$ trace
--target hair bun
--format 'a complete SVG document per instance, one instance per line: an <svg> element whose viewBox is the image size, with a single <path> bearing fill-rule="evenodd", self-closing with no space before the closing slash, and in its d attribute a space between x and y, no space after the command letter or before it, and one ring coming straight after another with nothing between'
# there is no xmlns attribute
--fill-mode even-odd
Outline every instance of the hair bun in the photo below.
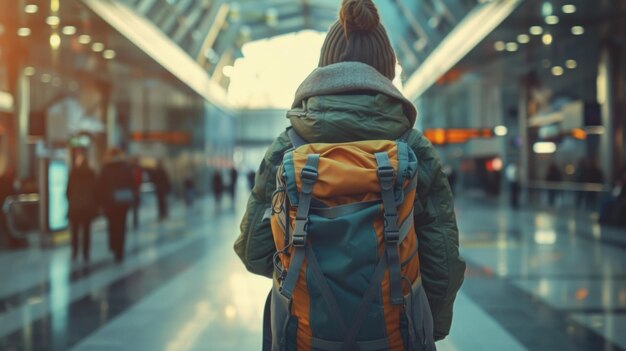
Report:
<svg viewBox="0 0 626 351"><path fill-rule="evenodd" d="M375 30L380 23L380 18L376 7L372 0L344 0L341 7L339 15L340 20L347 34L348 33L358 31L371 32Z"/></svg>

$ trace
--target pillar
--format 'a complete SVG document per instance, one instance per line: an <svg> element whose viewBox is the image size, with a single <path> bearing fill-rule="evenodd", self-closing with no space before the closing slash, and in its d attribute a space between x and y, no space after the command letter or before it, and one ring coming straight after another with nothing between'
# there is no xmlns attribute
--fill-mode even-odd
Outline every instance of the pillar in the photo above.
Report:
<svg viewBox="0 0 626 351"><path fill-rule="evenodd" d="M600 138L598 157L599 164L605 176L605 180L610 184L612 184L617 171L623 166L623 123L619 122L618 105L619 98L618 93L618 87L621 79L620 62L620 47L612 45L605 45L602 49L598 66L597 87L597 99L601 109L602 124L604 131Z"/></svg>

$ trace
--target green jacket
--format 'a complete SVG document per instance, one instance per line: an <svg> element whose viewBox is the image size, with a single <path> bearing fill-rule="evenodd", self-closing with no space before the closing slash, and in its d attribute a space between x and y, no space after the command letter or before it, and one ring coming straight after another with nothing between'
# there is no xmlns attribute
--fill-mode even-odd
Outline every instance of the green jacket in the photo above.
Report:
<svg viewBox="0 0 626 351"><path fill-rule="evenodd" d="M291 124L301 137L310 142L334 143L361 140L395 140L413 126L416 116L415 108L388 80L367 65L356 63L343 63L316 69L299 89L292 109L288 113ZM436 341L442 339L449 333L452 318L453 301L463 281L465 264L459 254L458 234L451 191L439 159L431 143L418 130L412 130L407 140L419 160L417 198L415 205L415 225L419 240L419 250L422 278L433 315ZM256 175L255 186L249 199L246 212L241 223L241 233L235 243L235 250L249 271L256 274L272 277L275 248L269 220L264 216L270 205L271 198L276 186L276 173L285 151L292 147L287 134L283 132L270 146Z"/></svg>

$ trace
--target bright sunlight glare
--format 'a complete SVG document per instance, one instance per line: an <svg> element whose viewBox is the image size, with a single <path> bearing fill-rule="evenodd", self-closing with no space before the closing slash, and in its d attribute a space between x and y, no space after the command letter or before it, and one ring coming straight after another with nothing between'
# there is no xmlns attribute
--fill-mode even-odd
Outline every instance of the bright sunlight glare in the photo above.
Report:
<svg viewBox="0 0 626 351"><path fill-rule="evenodd" d="M244 108L287 108L291 106L297 88L300 84L318 64L320 52L326 33L311 31L303 31L296 33L279 36L269 39L252 42L245 44L242 49L244 57L236 60L233 66L230 85L228 91L228 99L234 106Z"/></svg>

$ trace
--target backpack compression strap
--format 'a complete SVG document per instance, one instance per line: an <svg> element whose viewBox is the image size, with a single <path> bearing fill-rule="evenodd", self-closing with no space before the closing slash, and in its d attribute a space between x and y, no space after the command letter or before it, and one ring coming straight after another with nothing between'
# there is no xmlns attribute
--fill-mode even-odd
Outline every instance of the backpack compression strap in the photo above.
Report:
<svg viewBox="0 0 626 351"><path fill-rule="evenodd" d="M296 216L295 225L293 233L292 244L294 248L294 253L286 276L279 290L282 295L287 299L291 299L297 282L305 255L305 248L307 239L308 231L309 213L314 186L317 181L318 175L319 154L309 154L307 157L307 162L301 173L301 178L302 188L299 197L299 201Z"/></svg>
<svg viewBox="0 0 626 351"><path fill-rule="evenodd" d="M382 195L384 215L384 232L390 283L391 303L396 305L400 305L404 303L402 291L402 280L398 246L400 235L398 224L398 214L395 200L394 185L394 177L395 171L386 152L375 153L375 155L378 165L378 176Z"/></svg>

